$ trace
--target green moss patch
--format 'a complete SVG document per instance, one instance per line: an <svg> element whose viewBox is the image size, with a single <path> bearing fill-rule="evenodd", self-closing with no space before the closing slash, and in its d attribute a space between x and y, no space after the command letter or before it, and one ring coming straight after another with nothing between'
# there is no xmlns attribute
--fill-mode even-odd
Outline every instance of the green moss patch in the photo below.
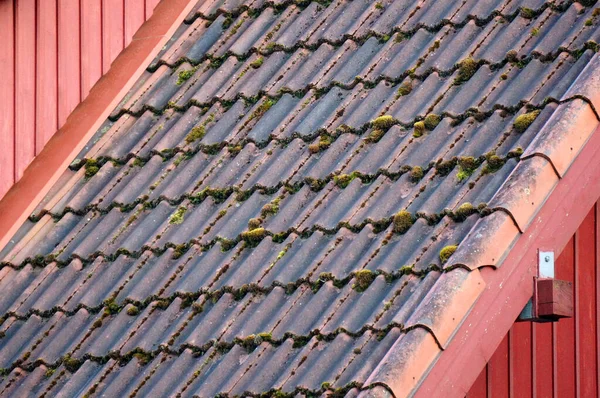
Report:
<svg viewBox="0 0 600 398"><path fill-rule="evenodd" d="M266 236L267 234L265 229L263 228L257 228L252 230L246 231L241 234L241 238L251 246L255 246L259 244Z"/></svg>
<svg viewBox="0 0 600 398"><path fill-rule="evenodd" d="M393 220L393 228L394 232L402 234L408 231L415 221L414 217L411 213L406 210L402 210L394 215Z"/></svg>
<svg viewBox="0 0 600 398"><path fill-rule="evenodd" d="M457 174L457 178L460 183L470 177L477 168L478 166L478 160L471 156L466 157L462 157L458 158L457 162L459 167Z"/></svg>
<svg viewBox="0 0 600 398"><path fill-rule="evenodd" d="M169 306L170 305L170 301L165 299L159 299L154 303L154 307L162 310L166 310Z"/></svg>
<svg viewBox="0 0 600 398"><path fill-rule="evenodd" d="M396 123L391 115L382 115L384 116L380 116L375 119L371 121L371 126L375 129L383 130L386 131L390 128Z"/></svg>
<svg viewBox="0 0 600 398"><path fill-rule="evenodd" d="M264 61L263 57L258 57L257 59L250 63L250 65L252 68L257 69L261 67Z"/></svg>
<svg viewBox="0 0 600 398"><path fill-rule="evenodd" d="M179 86L183 84L184 82L188 80L193 76L197 69L198 68L194 68L187 70L183 70L179 72L178 77L176 84Z"/></svg>
<svg viewBox="0 0 600 398"><path fill-rule="evenodd" d="M333 141L333 139L327 134L322 134L317 142L312 143L308 147L310 153L313 154L320 152L326 149L330 146Z"/></svg>
<svg viewBox="0 0 600 398"><path fill-rule="evenodd" d="M185 244L179 244L181 245L177 245L173 250L173 254L172 258L174 259L178 259L179 258L185 254L189 248L189 246Z"/></svg>
<svg viewBox="0 0 600 398"><path fill-rule="evenodd" d="M169 219L169 223L177 225L180 224L184 221L184 216L187 211L187 207L180 206L171 216Z"/></svg>
<svg viewBox="0 0 600 398"><path fill-rule="evenodd" d="M470 203L469 202L465 202L457 208L454 212L454 219L457 221L462 221L466 220L469 216L475 213L477 213L477 209Z"/></svg>
<svg viewBox="0 0 600 398"><path fill-rule="evenodd" d="M540 109L523 114L519 115L515 120L513 124L514 129L519 133L525 132L529 126L533 123L540 113Z"/></svg>
<svg viewBox="0 0 600 398"><path fill-rule="evenodd" d="M233 22L233 18L231 16L227 16L224 20L222 24L222 28L225 29L229 28Z"/></svg>
<svg viewBox="0 0 600 398"><path fill-rule="evenodd" d="M185 143L190 144L196 141L200 140L205 136L206 132L205 126L203 125L199 125L201 126L195 126L185 138Z"/></svg>
<svg viewBox="0 0 600 398"><path fill-rule="evenodd" d="M364 269L358 271L354 274L354 278L355 282L353 286L354 289L361 292L367 289L376 278L376 274L370 270Z"/></svg>
<svg viewBox="0 0 600 398"><path fill-rule="evenodd" d="M419 121L419 122L414 123L413 128L413 137L418 138L424 135L424 134L426 130L425 124L423 121Z"/></svg>
<svg viewBox="0 0 600 398"><path fill-rule="evenodd" d="M367 141L372 143L376 143L385 135L386 131L379 129L373 129L367 138Z"/></svg>
<svg viewBox="0 0 600 398"><path fill-rule="evenodd" d="M142 366L147 365L152 360L152 356L149 354L141 352L140 352L133 354L133 357L137 359Z"/></svg>
<svg viewBox="0 0 600 398"><path fill-rule="evenodd" d="M451 256L456 250L457 249L457 245L448 245L450 246L446 246L440 251L439 256L440 260L442 264L445 264Z"/></svg>
<svg viewBox="0 0 600 398"><path fill-rule="evenodd" d="M275 100L271 99L266 99L259 105L249 118L248 121L250 121L254 119L260 119L276 102Z"/></svg>
<svg viewBox="0 0 600 398"><path fill-rule="evenodd" d="M466 156L462 157L459 157L457 161L458 165L463 169L468 170L475 170L478 166L478 160L472 156Z"/></svg>
<svg viewBox="0 0 600 398"><path fill-rule="evenodd" d="M398 88L396 97L398 98L404 96L405 96L411 93L413 88L411 82L409 81L404 81Z"/></svg>
<svg viewBox="0 0 600 398"><path fill-rule="evenodd" d="M526 19L533 19L535 16L535 12L533 9L525 7L522 7L520 13L521 16Z"/></svg>
<svg viewBox="0 0 600 398"><path fill-rule="evenodd" d="M459 85L469 80L476 72L478 68L478 63L471 57L462 60L459 65L458 74L454 81L454 85Z"/></svg>
<svg viewBox="0 0 600 398"><path fill-rule="evenodd" d="M493 153L488 153L486 156L486 163L482 170L482 174L489 174L494 172L498 170L503 166L505 162L502 158L498 156Z"/></svg>
<svg viewBox="0 0 600 398"><path fill-rule="evenodd" d="M134 316L138 315L140 312L139 308L136 306L130 306L127 310L127 315Z"/></svg>
<svg viewBox="0 0 600 398"><path fill-rule="evenodd" d="M88 179L94 176L98 172L100 168L96 159L87 159L84 167L85 169L85 177Z"/></svg>
<svg viewBox="0 0 600 398"><path fill-rule="evenodd" d="M356 173L352 173L350 174L342 174L334 176L333 180L336 185L341 188L345 188L357 177Z"/></svg>
<svg viewBox="0 0 600 398"><path fill-rule="evenodd" d="M440 116L436 114L428 114L423 121L425 128L430 131L435 129L440 122L441 120Z"/></svg>
<svg viewBox="0 0 600 398"><path fill-rule="evenodd" d="M120 307L119 306L114 298L111 298L107 299L103 302L104 306L104 313L107 315L111 315L116 314L120 311Z"/></svg>
<svg viewBox="0 0 600 398"><path fill-rule="evenodd" d="M75 373L83 363L82 361L74 358L69 354L67 354L63 357L62 362L63 366L71 373Z"/></svg>
<svg viewBox="0 0 600 398"><path fill-rule="evenodd" d="M262 219L260 218L251 218L248 222L248 228L249 230L253 230L258 228L260 227L262 223Z"/></svg>
<svg viewBox="0 0 600 398"><path fill-rule="evenodd" d="M393 117L389 115L385 115L377 118L371 121L371 125L373 129L367 138L367 141L372 142L378 142L385 134L395 123Z"/></svg>
<svg viewBox="0 0 600 398"><path fill-rule="evenodd" d="M279 209L279 205L281 198L278 197L272 201L264 205L262 209L261 210L261 215L262 217L266 217L269 215L274 215L278 213Z"/></svg>
<svg viewBox="0 0 600 398"><path fill-rule="evenodd" d="M414 183L416 183L420 181L424 176L424 171L422 167L418 166L414 166L411 170L409 174L409 180Z"/></svg>

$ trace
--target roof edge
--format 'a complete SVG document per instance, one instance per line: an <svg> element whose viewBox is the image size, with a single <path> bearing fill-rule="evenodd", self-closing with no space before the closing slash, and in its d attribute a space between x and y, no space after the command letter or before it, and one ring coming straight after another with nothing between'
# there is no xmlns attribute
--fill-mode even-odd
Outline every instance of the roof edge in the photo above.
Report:
<svg viewBox="0 0 600 398"><path fill-rule="evenodd" d="M428 368L421 366L421 373L412 375L411 383L397 383L396 369L405 366L419 355L418 349L401 360L388 361L395 353L389 352L366 381L387 383L397 396L437 396L464 397L533 293L533 277L536 273L537 254L539 249L561 251L600 196L600 164L596 161L600 155L600 122L593 105L600 98L600 74L597 69L586 67L573 82L558 108L527 148L519 163L490 201L490 205L497 202L495 208L503 211L504 216L491 216L478 220L444 268L450 273L456 266L480 273L478 286L463 286L459 283L451 283L450 290L461 291L465 289L478 290L477 294L470 294L468 302L461 302L464 311L454 319L450 327L428 330L438 342L442 336L445 343L438 355L431 357ZM564 199L574 197L578 199L566 204ZM592 61L599 64L600 58L596 53ZM577 90L582 90L585 95L576 95ZM492 247L491 252L481 247ZM442 300L448 304L453 300ZM561 172L556 172L559 164Z"/></svg>
<svg viewBox="0 0 600 398"><path fill-rule="evenodd" d="M76 156L138 79L146 68L197 3L189 0L170 0L159 2L152 16L138 29L131 42L117 57L109 70L92 88L87 98L78 105L69 116L65 124L49 141L41 152L26 169L21 179L15 183L0 201L0 248L3 248L25 220L58 180L71 161Z"/></svg>
<svg viewBox="0 0 600 398"><path fill-rule="evenodd" d="M486 288L458 329L447 348L441 353L426 375L415 393L415 397L448 396L464 396L475 381L512 325L533 292L533 278L536 274L537 253L540 249L553 250L560 253L600 196L600 164L596 161L600 155L600 127L596 127L595 131L571 165L567 174L561 179L524 232L519 237L500 268L487 267L480 269L482 276L486 283ZM569 201L564 199L577 197L576 201Z"/></svg>

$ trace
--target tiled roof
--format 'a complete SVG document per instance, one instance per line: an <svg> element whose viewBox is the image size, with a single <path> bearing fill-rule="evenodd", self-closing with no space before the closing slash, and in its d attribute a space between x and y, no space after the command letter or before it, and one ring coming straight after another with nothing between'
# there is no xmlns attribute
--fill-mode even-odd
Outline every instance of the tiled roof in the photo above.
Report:
<svg viewBox="0 0 600 398"><path fill-rule="evenodd" d="M409 393L450 340L455 329L486 285L477 268L499 265L597 125L596 82L599 11L582 3L554 1L307 1L259 2L204 1L198 6L0 255L0 395L209 396L272 395L310 395L332 392L354 395L387 391L399 396Z"/></svg>

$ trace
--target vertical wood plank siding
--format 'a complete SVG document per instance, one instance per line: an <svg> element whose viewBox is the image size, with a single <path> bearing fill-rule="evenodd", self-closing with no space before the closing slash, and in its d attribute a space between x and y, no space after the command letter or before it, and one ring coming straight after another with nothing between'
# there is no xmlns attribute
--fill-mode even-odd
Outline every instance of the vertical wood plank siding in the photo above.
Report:
<svg viewBox="0 0 600 398"><path fill-rule="evenodd" d="M599 304L600 280L598 269L600 250L600 226L598 220L600 213L600 201L588 214L575 234L557 259L556 266L556 277L574 282L575 300L575 317L571 319L564 319L552 324L515 323L469 392L468 398L535 397L600 397L599 385L599 373L600 353L598 349L600 342L599 325L600 319Z"/></svg>
<svg viewBox="0 0 600 398"><path fill-rule="evenodd" d="M0 0L0 25L3 33L0 42L0 134L0 199L21 175L35 155L39 153L52 135L62 126L73 109L85 98L96 81L109 69L112 62L124 47L128 44L139 27L152 13L159 0Z"/></svg>

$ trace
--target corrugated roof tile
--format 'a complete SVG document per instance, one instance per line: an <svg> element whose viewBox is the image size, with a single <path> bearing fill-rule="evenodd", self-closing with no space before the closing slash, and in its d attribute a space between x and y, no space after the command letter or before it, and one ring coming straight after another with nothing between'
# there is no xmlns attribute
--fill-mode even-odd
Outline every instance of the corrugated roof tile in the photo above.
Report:
<svg viewBox="0 0 600 398"><path fill-rule="evenodd" d="M412 2L408 1L214 1L200 2L47 195L0 255L0 395L60 394L241 396L282 391L293 395L404 396L415 388L485 287L478 268L499 266L598 123L593 87L597 29L592 8L569 2L517 1Z"/></svg>

